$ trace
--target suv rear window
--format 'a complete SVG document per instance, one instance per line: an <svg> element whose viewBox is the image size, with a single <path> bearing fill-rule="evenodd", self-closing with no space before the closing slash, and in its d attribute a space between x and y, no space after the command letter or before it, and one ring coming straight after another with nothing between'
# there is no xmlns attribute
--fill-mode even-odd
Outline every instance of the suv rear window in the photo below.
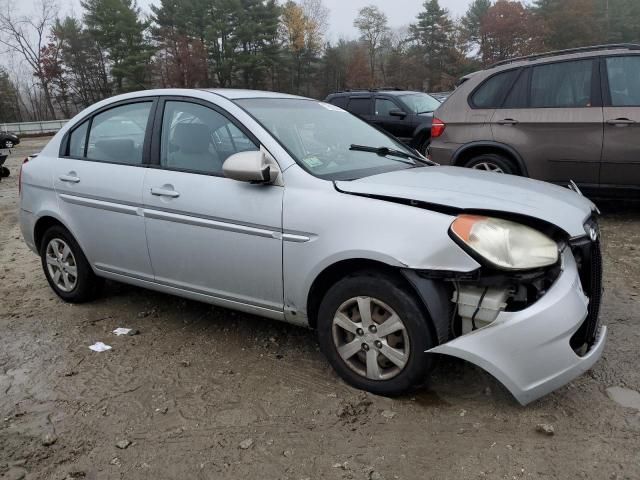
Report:
<svg viewBox="0 0 640 480"><path fill-rule="evenodd" d="M493 76L487 80L476 90L471 99L473 107L481 109L492 109L501 107L503 99L518 73L519 69L514 69L503 72Z"/></svg>
<svg viewBox="0 0 640 480"><path fill-rule="evenodd" d="M533 67L531 83L531 108L579 108L591 106L591 96L593 61L588 60L573 61L542 65Z"/></svg>

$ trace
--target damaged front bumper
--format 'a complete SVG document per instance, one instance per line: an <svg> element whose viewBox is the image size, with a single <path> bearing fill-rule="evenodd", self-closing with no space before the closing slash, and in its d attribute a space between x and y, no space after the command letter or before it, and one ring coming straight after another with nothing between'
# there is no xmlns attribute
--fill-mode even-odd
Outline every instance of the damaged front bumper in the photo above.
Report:
<svg viewBox="0 0 640 480"><path fill-rule="evenodd" d="M584 355L578 355L570 345L571 338L579 329L587 317L589 301L583 291L577 265L572 252L567 247L562 255L562 272L554 284L543 297L526 309L516 312L501 312L493 323L483 328L445 343L426 352L454 356L473 363L491 374L507 388L521 404L525 405L557 389L590 369L602 354L606 340L607 330L605 326L599 327L594 341Z"/></svg>

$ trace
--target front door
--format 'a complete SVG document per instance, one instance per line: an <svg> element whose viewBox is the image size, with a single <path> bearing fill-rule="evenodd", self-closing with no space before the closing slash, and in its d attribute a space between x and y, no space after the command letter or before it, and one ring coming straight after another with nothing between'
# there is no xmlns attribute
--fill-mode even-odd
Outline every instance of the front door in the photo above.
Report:
<svg viewBox="0 0 640 480"><path fill-rule="evenodd" d="M602 130L603 114L598 91L598 63L588 59L539 65L522 71L501 108L495 111L491 122L495 141L514 147L526 163L529 176L536 179L565 184L571 180L583 185L598 186L603 135Z"/></svg>
<svg viewBox="0 0 640 480"><path fill-rule="evenodd" d="M606 59L605 103L604 112L604 137L603 158L601 174L601 183L603 187L640 187L640 56L614 56Z"/></svg>
<svg viewBox="0 0 640 480"><path fill-rule="evenodd" d="M375 102L375 114L373 123L394 136L406 142L411 140L415 129L414 116L406 113L400 106L390 99L386 98L376 97ZM391 112L404 112L404 116L396 115L391 115Z"/></svg>
<svg viewBox="0 0 640 480"><path fill-rule="evenodd" d="M95 268L104 271L149 280L153 277L146 241L144 219L142 215L142 190L145 171L143 161L150 136L151 113L154 107L154 99L141 99L109 108L98 113L82 123L71 132L63 144L61 155L54 164L54 183L62 216Z"/></svg>
<svg viewBox="0 0 640 480"><path fill-rule="evenodd" d="M143 197L148 244L156 282L173 287L214 297L223 302L248 305L269 312L282 312L283 300L282 269L282 186L257 185L231 180L223 176L222 165L229 156L238 152L259 149L259 143L223 111L205 102L180 99L166 99L159 108L154 137L155 167L149 168L144 181Z"/></svg>

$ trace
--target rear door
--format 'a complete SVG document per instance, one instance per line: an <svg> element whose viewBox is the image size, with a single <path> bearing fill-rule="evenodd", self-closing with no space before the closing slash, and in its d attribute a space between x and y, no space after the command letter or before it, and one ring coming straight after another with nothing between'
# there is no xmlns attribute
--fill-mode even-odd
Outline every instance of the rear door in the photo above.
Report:
<svg viewBox="0 0 640 480"><path fill-rule="evenodd" d="M373 118L373 97L370 95L360 95L356 96L350 97L349 101L347 105L347 110L353 114L357 116L370 123L372 122Z"/></svg>
<svg viewBox="0 0 640 480"><path fill-rule="evenodd" d="M600 89L598 60L585 59L544 64L522 69L500 108L495 111L492 118L492 129L495 141L512 146L522 156L531 178L565 184L571 180L586 186L598 186L603 136L603 116Z"/></svg>
<svg viewBox="0 0 640 480"><path fill-rule="evenodd" d="M119 103L105 108L73 129L63 141L60 156L54 164L54 184L63 218L95 268L111 273L152 280L153 276L146 241L144 219L142 215L142 187L146 169L145 161L148 156L151 124L156 102L152 97Z"/></svg>
<svg viewBox="0 0 640 480"><path fill-rule="evenodd" d="M632 187L640 187L640 55L631 55L629 56L612 56L603 60L603 68L605 72L603 78L605 103L604 112L604 135L603 158L601 173L601 183L603 187L613 186Z"/></svg>

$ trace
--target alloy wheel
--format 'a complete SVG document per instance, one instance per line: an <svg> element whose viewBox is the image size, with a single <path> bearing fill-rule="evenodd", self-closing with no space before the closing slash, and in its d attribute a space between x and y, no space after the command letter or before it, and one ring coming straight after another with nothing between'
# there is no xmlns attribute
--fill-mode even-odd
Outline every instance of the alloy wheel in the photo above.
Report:
<svg viewBox="0 0 640 480"><path fill-rule="evenodd" d="M12 141L8 140L5 143L5 147L9 149L13 148L14 145Z"/></svg>
<svg viewBox="0 0 640 480"><path fill-rule="evenodd" d="M473 165L472 169L474 169L493 172L496 173L505 173L503 169L494 163L490 162L481 162L474 165Z"/></svg>
<svg viewBox="0 0 640 480"><path fill-rule="evenodd" d="M66 293L70 292L76 287L77 281L77 263L72 251L68 244L63 240L58 238L51 239L46 248L46 263L48 272L51 279L57 288Z"/></svg>
<svg viewBox="0 0 640 480"><path fill-rule="evenodd" d="M388 380L398 375L404 368L409 360L410 346L407 330L403 321L392 308L379 300L371 297L356 297L348 300L341 305L335 314L332 323L332 333L334 344L340 357L353 371L371 380Z"/></svg>

